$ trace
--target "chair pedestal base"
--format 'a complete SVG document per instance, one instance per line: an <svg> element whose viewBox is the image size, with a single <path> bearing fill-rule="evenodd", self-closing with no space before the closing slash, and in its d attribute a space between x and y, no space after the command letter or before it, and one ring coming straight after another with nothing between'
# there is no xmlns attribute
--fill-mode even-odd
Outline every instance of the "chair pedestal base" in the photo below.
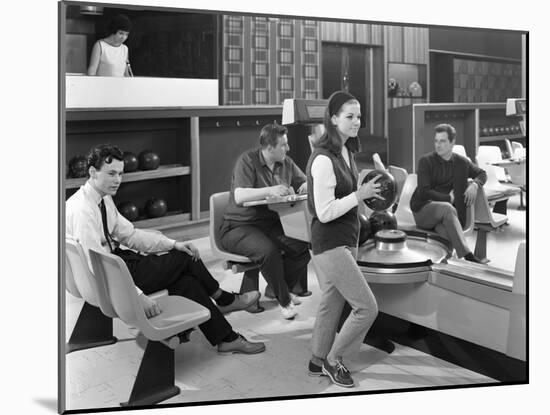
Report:
<svg viewBox="0 0 550 415"><path fill-rule="evenodd" d="M98 307L93 306L85 301L70 338L66 346L67 353L116 343L119 340L113 336L113 323L112 318L105 316Z"/></svg>
<svg viewBox="0 0 550 415"><path fill-rule="evenodd" d="M526 208L524 204L523 199L524 190L522 188L522 191L520 193L520 206L516 209L522 211L526 210Z"/></svg>
<svg viewBox="0 0 550 415"><path fill-rule="evenodd" d="M150 394L142 399L137 399L131 402L130 401L121 403L119 404L123 407L136 406L147 406L155 404L161 402L170 398L178 395L181 393L181 389L176 386L172 386L165 389L165 390Z"/></svg>
<svg viewBox="0 0 550 415"><path fill-rule="evenodd" d="M476 243L474 253L474 255L478 258L485 264L491 261L486 257L487 235L489 231L493 230L492 228L486 227L482 225L477 225L477 231Z"/></svg>
<svg viewBox="0 0 550 415"><path fill-rule="evenodd" d="M160 402L179 394L181 390L174 384L175 376L175 365L174 350L159 342L153 341L148 341L133 387L129 400L121 404L121 406L135 406L152 405Z"/></svg>

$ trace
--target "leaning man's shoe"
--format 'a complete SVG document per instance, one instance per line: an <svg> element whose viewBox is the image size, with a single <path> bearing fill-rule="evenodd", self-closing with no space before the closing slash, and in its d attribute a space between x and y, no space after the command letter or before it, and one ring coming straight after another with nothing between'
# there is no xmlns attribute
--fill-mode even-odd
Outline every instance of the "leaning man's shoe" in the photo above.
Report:
<svg viewBox="0 0 550 415"><path fill-rule="evenodd" d="M235 294L235 298L232 303L226 306L222 306L218 305L219 310L224 314L226 314L233 311L242 310L246 309L256 303L260 297L260 291L251 291L246 293L240 294Z"/></svg>
<svg viewBox="0 0 550 415"><path fill-rule="evenodd" d="M481 264L485 264L486 262L474 255L474 254L470 252L464 256L464 259L471 262Z"/></svg>
<svg viewBox="0 0 550 415"><path fill-rule="evenodd" d="M307 297L312 295L312 292L308 290L304 290L306 291L298 292L293 292L293 294L297 295L299 297Z"/></svg>
<svg viewBox="0 0 550 415"><path fill-rule="evenodd" d="M238 338L231 342L223 342L218 345L218 353L223 355L226 354L240 353L241 354L256 354L265 351L265 344L262 342L253 343L248 341L245 337L239 334Z"/></svg>

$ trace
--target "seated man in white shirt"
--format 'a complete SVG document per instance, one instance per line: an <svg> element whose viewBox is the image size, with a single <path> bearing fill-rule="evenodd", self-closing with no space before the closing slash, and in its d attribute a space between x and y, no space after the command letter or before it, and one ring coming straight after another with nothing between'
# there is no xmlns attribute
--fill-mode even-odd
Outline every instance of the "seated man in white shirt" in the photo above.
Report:
<svg viewBox="0 0 550 415"><path fill-rule="evenodd" d="M265 351L264 343L252 343L234 331L222 313L244 309L256 303L261 293L254 291L240 295L221 290L218 282L214 279L201 261L199 252L193 244L168 238L160 233L149 232L138 229L118 212L112 198L116 193L122 181L124 165L122 152L116 147L109 145L101 145L90 150L87 158L89 179L79 190L66 201L66 229L67 235L80 242L87 256L89 248L110 252L121 257L125 262L133 278L146 314L150 318L162 313L158 304L146 295L166 288L170 295L180 295L197 302L210 310L211 318L199 326L204 335L213 346L218 346L219 353L238 353L253 354ZM143 255L127 249L120 249L119 244L139 251L153 254ZM164 255L153 255L162 251L170 251ZM210 299L216 300L217 307ZM88 256L88 262L91 270L91 263Z"/></svg>

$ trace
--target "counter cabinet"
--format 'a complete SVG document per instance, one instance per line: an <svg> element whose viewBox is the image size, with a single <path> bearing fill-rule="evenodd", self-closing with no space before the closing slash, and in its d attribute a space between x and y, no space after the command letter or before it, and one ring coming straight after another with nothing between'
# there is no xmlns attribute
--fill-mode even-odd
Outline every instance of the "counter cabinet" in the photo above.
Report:
<svg viewBox="0 0 550 415"><path fill-rule="evenodd" d="M208 221L208 204L210 193L229 190L232 170L237 157L245 150L258 145L259 130L266 123L281 122L282 106L217 106L213 107L66 109L65 139L61 141L64 147L65 163L62 173L65 198L69 197L85 182L87 178L67 178L69 159L78 154L85 155L93 145L108 143L116 145L123 151L130 151L138 156L141 151L150 150L159 155L161 163L158 169L145 171L141 170L124 174L122 184L114 199L116 204L131 202L138 207L141 216L133 223L137 228L154 228L167 233L174 237L193 237L206 236ZM165 199L168 207L167 215L156 218L148 218L144 211L147 200L152 197Z"/></svg>
<svg viewBox="0 0 550 415"><path fill-rule="evenodd" d="M505 148L505 138L525 143L526 139L522 134L517 131L518 120L513 117L507 117L505 113L505 103L436 103L432 104L414 104L389 110L389 131L388 158L389 164L405 168L410 173L416 173L417 163L421 156L434 150L434 127L441 123L449 123L455 127L457 131L456 143L465 146L466 154L475 162L478 146L490 143L500 146L504 152Z"/></svg>

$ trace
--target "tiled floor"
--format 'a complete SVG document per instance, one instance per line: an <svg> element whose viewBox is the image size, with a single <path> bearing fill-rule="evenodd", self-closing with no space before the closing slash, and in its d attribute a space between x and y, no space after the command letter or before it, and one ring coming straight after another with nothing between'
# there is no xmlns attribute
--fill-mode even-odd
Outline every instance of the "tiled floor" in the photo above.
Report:
<svg viewBox="0 0 550 415"><path fill-rule="evenodd" d="M349 390L332 385L326 377L316 378L307 376L306 365L310 355L310 338L320 291L311 267L308 277L313 296L304 299L298 308L299 314L294 321L283 320L274 301L262 300L267 310L259 315L238 311L227 316L235 329L251 340L266 342L266 353L252 356L234 355L220 357L198 330L194 332L189 343L183 344L176 350L176 383L182 390L181 394L164 402L169 403L183 402L224 401L234 399L349 392ZM113 330L120 341L114 345L67 354L67 409L116 407L128 398L143 351L145 338L116 319ZM363 344L357 354L345 358L357 384L353 391L367 391L494 382L494 380L399 344L391 355ZM513 271L518 242L525 239L525 211L516 210L520 197L510 200L508 215L511 223L502 231L489 235L487 250L492 266ZM207 266L224 289L237 291L242 277L222 269L220 261L212 256L207 237L195 241ZM66 330L69 337L82 303L67 294L67 313ZM259 285L263 292L266 283L262 280ZM470 241L473 247L475 240L475 234Z"/></svg>

